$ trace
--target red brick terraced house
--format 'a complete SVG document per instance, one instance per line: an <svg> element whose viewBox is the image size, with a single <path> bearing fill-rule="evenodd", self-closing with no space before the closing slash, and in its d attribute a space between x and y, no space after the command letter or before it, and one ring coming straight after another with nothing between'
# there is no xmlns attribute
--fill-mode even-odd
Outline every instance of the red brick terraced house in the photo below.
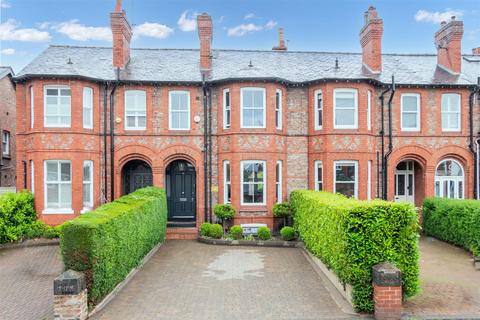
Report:
<svg viewBox="0 0 480 320"><path fill-rule="evenodd" d="M16 162L15 158L16 154L15 150L16 142L16 118L15 87L12 78L14 75L13 70L9 67L4 67L0 66L0 144L0 189L0 193L4 191L10 191L15 190L16 182L15 183L16 173Z"/></svg>
<svg viewBox="0 0 480 320"><path fill-rule="evenodd" d="M119 1L115 10L110 16L114 48L94 47L50 46L15 77L17 88L18 133L17 188L23 188L24 184L35 193L38 216L49 224L58 224L140 187L153 185L167 188L169 238L188 238L196 235L196 229L203 221L212 219L212 207L217 203L230 203L238 210L233 223L255 222L273 224L272 208L275 203L287 200L291 190L312 189L339 192L362 199L384 198L390 200L409 201L419 205L424 197L474 198L477 192L477 139L480 126L480 106L478 98L480 67L479 48L469 55L461 55L463 23L454 19L442 24L434 39L438 54L382 54L383 21L372 6L365 14L365 24L359 35L362 53L316 52L293 52L286 49L281 30L279 44L270 51L212 49L212 19L205 13L197 17L200 49L130 49L132 30Z"/></svg>

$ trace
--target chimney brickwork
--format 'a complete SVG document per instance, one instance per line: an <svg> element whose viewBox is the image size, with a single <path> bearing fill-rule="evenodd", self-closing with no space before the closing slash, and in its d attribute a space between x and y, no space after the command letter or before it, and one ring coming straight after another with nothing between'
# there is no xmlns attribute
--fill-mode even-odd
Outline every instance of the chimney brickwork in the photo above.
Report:
<svg viewBox="0 0 480 320"><path fill-rule="evenodd" d="M113 66L117 68L124 69L128 63L130 59L130 43L132 36L132 30L130 25L127 19L126 14L121 8L122 4L122 0L117 0L116 6L114 12L110 14L111 25L113 40Z"/></svg>
<svg viewBox="0 0 480 320"><path fill-rule="evenodd" d="M435 33L435 45L437 49L437 65L453 74L461 74L461 62L462 58L461 53L461 42L463 34L463 21L458 21L453 17L449 23L443 22L441 24L440 30Z"/></svg>
<svg viewBox="0 0 480 320"><path fill-rule="evenodd" d="M365 24L360 33L360 41L362 48L362 60L363 66L367 68L370 73L381 73L382 69L382 48L383 20L379 18L376 9L371 6L365 14Z"/></svg>

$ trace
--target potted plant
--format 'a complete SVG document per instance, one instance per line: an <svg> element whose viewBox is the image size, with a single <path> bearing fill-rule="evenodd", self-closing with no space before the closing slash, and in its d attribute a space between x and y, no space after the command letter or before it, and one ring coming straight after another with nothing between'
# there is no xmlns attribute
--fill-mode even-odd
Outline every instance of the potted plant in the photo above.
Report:
<svg viewBox="0 0 480 320"><path fill-rule="evenodd" d="M275 230L278 231L283 227L288 225L289 223L289 219L291 215L291 207L288 201L283 203L278 203L273 206L272 212L274 217L275 223L274 222Z"/></svg>
<svg viewBox="0 0 480 320"><path fill-rule="evenodd" d="M231 224L231 221L234 217L236 212L234 208L229 204L216 204L214 208L214 213L216 217L221 219L224 230L227 230L224 228L229 228Z"/></svg>

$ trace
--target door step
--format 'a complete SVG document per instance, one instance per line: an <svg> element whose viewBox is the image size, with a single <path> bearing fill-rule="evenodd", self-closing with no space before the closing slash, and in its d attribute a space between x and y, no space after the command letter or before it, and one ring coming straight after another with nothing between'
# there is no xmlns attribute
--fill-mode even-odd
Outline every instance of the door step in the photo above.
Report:
<svg viewBox="0 0 480 320"><path fill-rule="evenodd" d="M171 228L167 228L167 232L166 237L167 240L193 240L197 238L198 232L197 228L195 227L187 228L189 227L183 227L179 228L173 227L169 227Z"/></svg>
<svg viewBox="0 0 480 320"><path fill-rule="evenodd" d="M174 228L192 228L196 227L196 222L194 221L168 221L167 223L167 227Z"/></svg>

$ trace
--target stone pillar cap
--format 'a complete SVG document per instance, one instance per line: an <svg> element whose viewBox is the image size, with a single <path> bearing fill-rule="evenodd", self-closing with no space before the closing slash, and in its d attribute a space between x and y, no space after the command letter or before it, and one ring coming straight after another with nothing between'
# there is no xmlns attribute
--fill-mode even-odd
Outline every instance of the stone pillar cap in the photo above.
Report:
<svg viewBox="0 0 480 320"><path fill-rule="evenodd" d="M74 295L78 294L83 291L86 287L85 275L80 272L72 270L67 270L57 277L54 281L54 295Z"/></svg>
<svg viewBox="0 0 480 320"><path fill-rule="evenodd" d="M380 286L389 286L393 287L402 285L402 275L401 271L392 264L387 261L378 264L372 267L373 284Z"/></svg>

